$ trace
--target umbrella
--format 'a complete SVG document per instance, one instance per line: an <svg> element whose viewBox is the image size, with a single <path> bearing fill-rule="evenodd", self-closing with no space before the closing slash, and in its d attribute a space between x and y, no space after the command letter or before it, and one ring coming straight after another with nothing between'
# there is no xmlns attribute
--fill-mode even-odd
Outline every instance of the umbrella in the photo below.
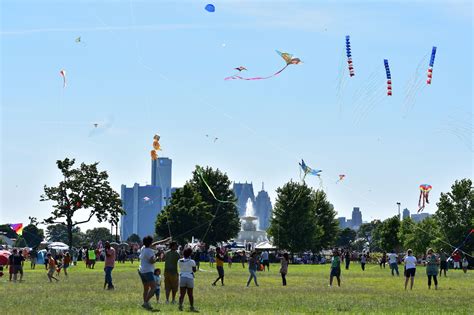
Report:
<svg viewBox="0 0 474 315"><path fill-rule="evenodd" d="M4 250L0 250L0 265L7 265L8 263L8 259L10 255L11 255L9 251Z"/></svg>
<svg viewBox="0 0 474 315"><path fill-rule="evenodd" d="M69 250L69 246L61 242L54 242L48 245L49 250L50 249L61 250Z"/></svg>

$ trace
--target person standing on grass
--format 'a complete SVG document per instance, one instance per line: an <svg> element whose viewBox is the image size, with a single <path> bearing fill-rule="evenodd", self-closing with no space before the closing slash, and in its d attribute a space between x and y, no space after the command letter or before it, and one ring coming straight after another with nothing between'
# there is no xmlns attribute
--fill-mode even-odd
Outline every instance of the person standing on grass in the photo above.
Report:
<svg viewBox="0 0 474 315"><path fill-rule="evenodd" d="M35 247L30 251L29 256L30 254L30 261L31 263L30 268L34 270L36 266L37 258L38 253L36 247Z"/></svg>
<svg viewBox="0 0 474 315"><path fill-rule="evenodd" d="M16 271L20 274L20 278L19 280L20 282L23 281L23 267L25 259L23 255L22 256L22 251L21 248L18 252L17 256L17 261L15 262L16 266Z"/></svg>
<svg viewBox="0 0 474 315"><path fill-rule="evenodd" d="M63 260L63 267L65 276L68 277L68 275L67 271L71 263L72 259L69 252L66 252L66 253Z"/></svg>
<svg viewBox="0 0 474 315"><path fill-rule="evenodd" d="M93 270L96 262L96 253L94 249L92 248L88 250L88 254L89 268Z"/></svg>
<svg viewBox="0 0 474 315"><path fill-rule="evenodd" d="M212 284L212 286L216 286L216 284L220 279L221 281L221 285L224 286L224 264L225 256L223 250L218 249L216 253L216 268L218 273L218 277Z"/></svg>
<svg viewBox="0 0 474 315"><path fill-rule="evenodd" d="M465 255L462 261L462 268L464 273L467 273L467 268L468 270L469 263L467 259L466 255Z"/></svg>
<svg viewBox="0 0 474 315"><path fill-rule="evenodd" d="M16 265L15 264L17 260L15 257L17 253L17 250L15 249L14 248L11 254L8 258L9 274L9 281L12 281L16 282L18 273L16 269Z"/></svg>
<svg viewBox="0 0 474 315"><path fill-rule="evenodd" d="M459 251L456 250L454 254L453 253L452 257L454 264L454 269L461 269L461 264L460 266L461 260L461 256L459 252Z"/></svg>
<svg viewBox="0 0 474 315"><path fill-rule="evenodd" d="M190 305L190 312L198 312L194 307L194 299L193 295L194 281L194 274L196 271L196 266L195 261L191 259L192 252L192 248L186 248L183 252L183 258L179 259L179 266L180 272L179 283L180 287L179 308L180 311L183 311L183 304L186 293L187 293Z"/></svg>
<svg viewBox="0 0 474 315"><path fill-rule="evenodd" d="M351 257L351 253L349 249L348 248L345 252L345 269L348 270L349 270L350 261Z"/></svg>
<svg viewBox="0 0 474 315"><path fill-rule="evenodd" d="M52 256L50 252L49 254L48 252L47 257L48 272L47 275L49 280L51 283L53 278L57 282L60 280L54 277L54 273L56 270L56 262L54 258Z"/></svg>
<svg viewBox="0 0 474 315"><path fill-rule="evenodd" d="M433 278L435 286L435 290L437 290L438 286L437 275L438 277L438 266L439 262L436 256L431 248L430 247L427 251L426 256L426 271L428 278L428 288L431 289L431 278Z"/></svg>
<svg viewBox="0 0 474 315"><path fill-rule="evenodd" d="M249 278L247 282L247 286L248 288L252 279L253 279L256 286L259 286L257 280L257 274L256 276L258 265L258 259L256 251L252 252L248 260L248 269L250 274Z"/></svg>
<svg viewBox="0 0 474 315"><path fill-rule="evenodd" d="M227 259L229 268L231 268L232 264L233 254L230 250L227 254Z"/></svg>
<svg viewBox="0 0 474 315"><path fill-rule="evenodd" d="M341 263L340 259L340 255L338 251L339 250L334 250L333 255L331 262L330 281L330 282L329 286L332 287L333 279L333 277L336 277L338 284L339 288L340 286L340 276L341 272L340 263Z"/></svg>
<svg viewBox="0 0 474 315"><path fill-rule="evenodd" d="M213 267L214 265L216 253L212 250L210 250L209 255L209 263L210 267Z"/></svg>
<svg viewBox="0 0 474 315"><path fill-rule="evenodd" d="M398 255L397 255L394 250L393 252L389 253L388 258L388 260L391 271L392 276L394 276L394 271L396 272L397 276L399 276L398 265Z"/></svg>
<svg viewBox="0 0 474 315"><path fill-rule="evenodd" d="M161 270L160 268L156 268L154 272L155 286L155 295L157 302L158 304L159 302L161 287L162 280L161 277Z"/></svg>
<svg viewBox="0 0 474 315"><path fill-rule="evenodd" d="M286 276L288 272L289 258L289 257L288 253L284 253L282 257L281 258L281 264L280 273L282 278L282 282L283 286L285 286L287 285Z"/></svg>
<svg viewBox="0 0 474 315"><path fill-rule="evenodd" d="M154 264L156 261L156 257L154 251L150 248L154 239L150 236L145 236L143 239L143 247L141 248L140 257L139 275L142 281L143 287L143 302L142 307L148 310L152 310L152 307L149 302L155 293L156 286L154 276Z"/></svg>
<svg viewBox="0 0 474 315"><path fill-rule="evenodd" d="M385 266L387 261L387 255L385 251L384 251L381 258L380 263L380 268L382 268L382 265L385 270Z"/></svg>
<svg viewBox="0 0 474 315"><path fill-rule="evenodd" d="M442 248L440 251L440 258L439 256L440 262L440 269L439 276L441 277L443 270L444 272L444 276L447 277L446 273L448 269L447 255L446 254Z"/></svg>
<svg viewBox="0 0 474 315"><path fill-rule="evenodd" d="M115 249L111 247L109 242L107 240L105 243L105 262L104 267L105 277L104 290L107 284L107 290L113 290L114 286L112 282L112 270L114 269L116 256Z"/></svg>
<svg viewBox="0 0 474 315"><path fill-rule="evenodd" d="M266 268L268 272L269 270L269 252L266 250L264 250L261 256L262 260L262 263L264 267L264 271Z"/></svg>
<svg viewBox="0 0 474 315"><path fill-rule="evenodd" d="M180 257L179 253L177 252L178 246L176 242L170 242L170 249L165 255L165 266L164 270L165 284L166 304L170 303L169 302L169 297L172 292L172 304L176 304L175 300L179 285L178 268L178 261Z"/></svg>
<svg viewBox="0 0 474 315"><path fill-rule="evenodd" d="M407 255L404 259L405 269L405 290L407 289L408 281L411 280L410 287L411 291L413 289L415 273L416 273L416 269L417 259L412 254L412 250L408 248Z"/></svg>
<svg viewBox="0 0 474 315"><path fill-rule="evenodd" d="M242 267L245 268L246 257L246 253L245 250L241 250L243 251L240 254L241 264L242 262Z"/></svg>
<svg viewBox="0 0 474 315"><path fill-rule="evenodd" d="M363 254L362 255L360 261L362 270L365 271L365 266L367 259L367 257L365 253Z"/></svg>

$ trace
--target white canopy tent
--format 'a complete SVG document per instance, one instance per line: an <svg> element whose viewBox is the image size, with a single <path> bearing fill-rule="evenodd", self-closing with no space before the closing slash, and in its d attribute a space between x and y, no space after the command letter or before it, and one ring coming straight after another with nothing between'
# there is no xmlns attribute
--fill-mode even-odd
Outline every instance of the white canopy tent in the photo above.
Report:
<svg viewBox="0 0 474 315"><path fill-rule="evenodd" d="M268 241L262 241L264 242L257 243L255 247L256 250L275 250L276 248L275 246Z"/></svg>

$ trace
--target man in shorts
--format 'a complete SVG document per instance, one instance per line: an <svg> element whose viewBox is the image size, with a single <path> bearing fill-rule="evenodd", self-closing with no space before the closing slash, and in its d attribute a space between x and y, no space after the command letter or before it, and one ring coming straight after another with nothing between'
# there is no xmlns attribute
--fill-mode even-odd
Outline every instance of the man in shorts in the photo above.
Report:
<svg viewBox="0 0 474 315"><path fill-rule="evenodd" d="M261 256L262 260L263 267L264 265L264 270L267 269L265 270L269 271L269 253L266 249L265 252L264 250Z"/></svg>
<svg viewBox="0 0 474 315"><path fill-rule="evenodd" d="M29 254L30 258L31 265L31 269L35 269L35 268L37 261L37 255L38 253L36 247L32 249Z"/></svg>
<svg viewBox="0 0 474 315"><path fill-rule="evenodd" d="M165 257L165 268L164 270L165 284L166 304L169 304L169 297L171 291L172 293L172 304L175 304L176 295L178 291L179 282L178 271L178 260L181 258L177 250L178 247L176 242L170 242L170 250L166 252Z"/></svg>

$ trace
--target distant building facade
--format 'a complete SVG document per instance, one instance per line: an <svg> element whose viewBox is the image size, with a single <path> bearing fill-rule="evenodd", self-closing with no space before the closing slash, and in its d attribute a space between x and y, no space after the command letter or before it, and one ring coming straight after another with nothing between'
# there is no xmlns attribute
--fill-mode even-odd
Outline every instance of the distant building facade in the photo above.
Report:
<svg viewBox="0 0 474 315"><path fill-rule="evenodd" d="M245 216L246 206L248 200L251 199L253 207L255 211L255 215L258 217L259 225L258 229L265 230L269 227L272 214L272 206L270 198L268 194L264 189L263 183L262 186L262 190L258 194L256 198L254 192L253 183L244 183L233 183L233 191L237 199L237 205L240 217Z"/></svg>
<svg viewBox="0 0 474 315"><path fill-rule="evenodd" d="M344 229L348 227L347 225L346 218L347 217L338 217L337 219L339 223L339 227L342 229Z"/></svg>
<svg viewBox="0 0 474 315"><path fill-rule="evenodd" d="M405 219L410 217L410 212L406 207L403 211L402 219L404 220Z"/></svg>
<svg viewBox="0 0 474 315"><path fill-rule="evenodd" d="M141 186L136 183L131 187L121 186L121 195L122 205L126 213L121 217L120 226L120 232L121 238L124 242L131 234L136 234L141 237L155 234L155 224L157 216L170 201L172 194L176 189L172 187L172 160L168 158L164 157L151 162L151 185Z"/></svg>
<svg viewBox="0 0 474 315"><path fill-rule="evenodd" d="M429 213L420 213L418 214L412 214L411 216L412 220L416 222L420 222L427 218L431 216Z"/></svg>
<svg viewBox="0 0 474 315"><path fill-rule="evenodd" d="M362 214L359 207L354 207L352 212L352 216L351 225L350 227L354 229L358 229L362 224Z"/></svg>

